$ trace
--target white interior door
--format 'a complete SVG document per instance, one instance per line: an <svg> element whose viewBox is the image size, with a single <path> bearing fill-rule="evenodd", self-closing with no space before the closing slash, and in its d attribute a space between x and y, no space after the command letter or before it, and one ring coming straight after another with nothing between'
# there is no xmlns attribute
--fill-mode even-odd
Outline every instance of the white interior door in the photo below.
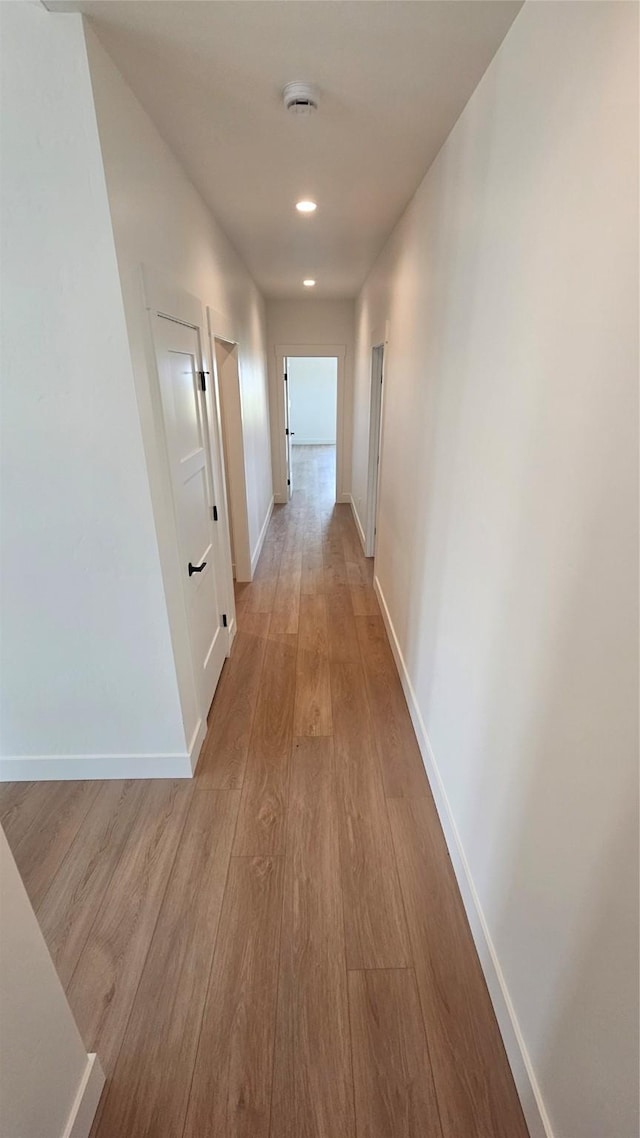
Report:
<svg viewBox="0 0 640 1138"><path fill-rule="evenodd" d="M207 431L205 393L202 385L206 378L202 368L202 355L198 329L161 316L155 316L154 329L165 431L171 472L171 481L182 575L195 677L203 715L208 712L227 652L229 634L223 625L216 578L213 481Z"/></svg>
<svg viewBox="0 0 640 1138"><path fill-rule="evenodd" d="M288 375L288 359L284 358L284 409L285 431L286 476L287 480L287 496L290 500L293 492L293 482L291 452L292 438L290 424L290 411L291 405L290 401Z"/></svg>

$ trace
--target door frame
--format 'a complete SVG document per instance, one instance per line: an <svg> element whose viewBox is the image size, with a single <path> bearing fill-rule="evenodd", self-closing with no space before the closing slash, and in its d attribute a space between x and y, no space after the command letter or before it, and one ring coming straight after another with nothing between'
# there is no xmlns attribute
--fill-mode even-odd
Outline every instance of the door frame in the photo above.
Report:
<svg viewBox="0 0 640 1138"><path fill-rule="evenodd" d="M374 558L379 510L379 493L382 469L383 429L383 413L385 393L385 374L389 333L389 325L386 321L384 329L372 335L369 351L370 367L370 400L366 506L365 525L365 556ZM382 368L379 382L374 370L374 351L382 349Z"/></svg>
<svg viewBox="0 0 640 1138"><path fill-rule="evenodd" d="M179 542L173 499L171 473L153 331L154 316L162 316L195 329L198 334L203 372L208 373L204 400L208 438L208 447L216 504L221 499L223 486L216 450L221 454L221 433L217 395L204 307L200 299L177 286L161 272L143 263L140 268L142 300L147 313L147 332L144 345L149 379L148 400L141 401L140 413L151 495L181 707L192 771L195 767L206 732L208 708L202 708L196 684ZM230 577L230 549L228 549L229 574L227 578L224 563L214 565L219 579L220 600L227 614L227 633L226 655L229 656L236 627L236 619L233 583ZM225 512L220 544L230 546Z"/></svg>
<svg viewBox="0 0 640 1138"><path fill-rule="evenodd" d="M276 413L279 432L279 444L277 450L279 492L273 496L276 502L283 503L288 502L286 479L286 447L283 373L285 360L289 357L307 358L312 357L337 358L336 442L336 470L335 501L345 503L351 501L348 489L344 484L345 468L345 366L347 351L346 345L319 345L306 343L277 345L274 350L277 381L276 388Z"/></svg>
<svg viewBox="0 0 640 1138"><path fill-rule="evenodd" d="M236 580L240 582L251 582L252 576L244 438L244 418L239 353L239 341L234 336L228 322L209 306L207 312L210 356L212 360L216 405L220 425L221 465L220 476L224 494L225 523L229 537L229 555L231 559L231 520L227 508L234 509L234 544ZM234 456L239 468L239 485L234 486L234 505L231 501L231 487L226 484L224 453L225 442L222 421L221 377L218 373L216 341L235 350L235 358L237 382L237 416L232 415L231 427L235 427L235 445L238 453ZM233 588L233 570L230 561L231 586ZM227 453L227 462L230 457Z"/></svg>
<svg viewBox="0 0 640 1138"><path fill-rule="evenodd" d="M292 478L292 449L291 414L291 400L289 382L288 357L284 357L281 362L283 366L280 377L280 385L282 390L284 418L284 428L285 441L284 445L285 465L286 493L287 501L291 499L293 493Z"/></svg>

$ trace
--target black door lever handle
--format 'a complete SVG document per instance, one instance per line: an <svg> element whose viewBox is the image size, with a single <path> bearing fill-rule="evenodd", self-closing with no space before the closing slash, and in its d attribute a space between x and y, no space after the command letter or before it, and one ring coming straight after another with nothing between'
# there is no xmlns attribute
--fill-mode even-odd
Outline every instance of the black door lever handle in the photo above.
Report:
<svg viewBox="0 0 640 1138"><path fill-rule="evenodd" d="M200 566L194 566L190 561L189 563L188 568L189 578L195 573L199 573L203 571L206 566L207 562L205 560Z"/></svg>

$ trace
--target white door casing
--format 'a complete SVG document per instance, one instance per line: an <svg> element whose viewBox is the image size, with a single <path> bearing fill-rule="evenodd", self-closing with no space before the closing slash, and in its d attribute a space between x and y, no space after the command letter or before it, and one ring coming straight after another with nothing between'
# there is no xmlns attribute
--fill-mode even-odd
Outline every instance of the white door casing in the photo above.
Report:
<svg viewBox="0 0 640 1138"><path fill-rule="evenodd" d="M238 581L251 581L252 570L246 475L242 394L238 360L238 341L228 341L215 334L211 338L211 352L215 375L215 383L220 411L221 439L223 454L222 470L224 475L225 503L232 549L234 575Z"/></svg>
<svg viewBox="0 0 640 1138"><path fill-rule="evenodd" d="M339 502L349 502L348 489L345 485L345 460L347 441L345 437L346 421L345 370L347 349L345 345L309 344L297 344L275 345L275 363L278 380L276 389L277 395L275 412L280 429L280 437L277 454L280 488L276 494L276 501L285 502L287 497L287 464L286 407L285 385L282 380L287 357L331 357L337 359L336 460L336 482L335 499Z"/></svg>
<svg viewBox="0 0 640 1138"><path fill-rule="evenodd" d="M283 384L284 420L285 444L286 466L286 488L287 498L290 499L293 492L293 481L291 448L292 444L291 439L290 412L291 404L288 373L288 359L285 357L283 361Z"/></svg>
<svg viewBox="0 0 640 1138"><path fill-rule="evenodd" d="M216 539L213 515L215 499L205 396L201 380L204 374L199 329L157 313L153 319L153 329L180 561L196 689L202 715L206 716L212 700L229 644L227 629L223 627L216 570Z"/></svg>

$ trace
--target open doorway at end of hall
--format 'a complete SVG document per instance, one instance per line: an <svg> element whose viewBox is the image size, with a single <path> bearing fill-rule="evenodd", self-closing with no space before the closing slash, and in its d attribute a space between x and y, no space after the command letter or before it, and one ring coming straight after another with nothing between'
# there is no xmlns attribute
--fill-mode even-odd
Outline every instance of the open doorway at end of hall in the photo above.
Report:
<svg viewBox="0 0 640 1138"><path fill-rule="evenodd" d="M338 358L331 356L290 356L285 357L285 430L287 453L287 481L289 498L295 490L295 459L304 456L303 448L322 448L323 462L325 469L329 464L333 472L332 482L336 483L337 450L338 430L337 426L338 406Z"/></svg>

